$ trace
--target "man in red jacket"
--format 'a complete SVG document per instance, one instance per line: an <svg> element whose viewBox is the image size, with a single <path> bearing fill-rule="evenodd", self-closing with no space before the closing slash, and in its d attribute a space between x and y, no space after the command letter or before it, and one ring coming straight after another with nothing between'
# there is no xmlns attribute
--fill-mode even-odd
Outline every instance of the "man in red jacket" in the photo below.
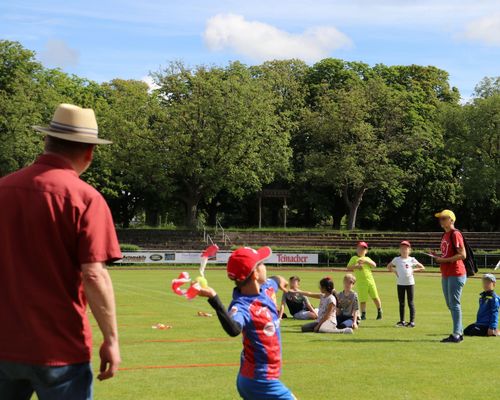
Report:
<svg viewBox="0 0 500 400"><path fill-rule="evenodd" d="M442 340L443 343L460 343L463 339L461 300L462 290L466 282L467 277L464 262L466 258L466 252L463 237L459 231L455 229L456 215L450 210L444 210L434 215L439 219L441 227L445 232L441 241L441 257L436 257L435 260L440 266L442 278L442 286L445 299L447 306L450 310L453 322L453 333L448 337Z"/></svg>
<svg viewBox="0 0 500 400"><path fill-rule="evenodd" d="M92 374L90 363L92 347L90 326L86 313L88 302L104 338L100 351L101 362L99 379L109 379L116 373L120 360L113 288L105 264L122 258L111 214L103 197L93 188L78 177L90 166L95 145L111 143L97 137L97 123L92 110L62 103L57 109L48 128L34 127L46 136L44 153L30 166L0 179L0 399L29 400L34 391L41 400L87 400L92 398Z"/></svg>

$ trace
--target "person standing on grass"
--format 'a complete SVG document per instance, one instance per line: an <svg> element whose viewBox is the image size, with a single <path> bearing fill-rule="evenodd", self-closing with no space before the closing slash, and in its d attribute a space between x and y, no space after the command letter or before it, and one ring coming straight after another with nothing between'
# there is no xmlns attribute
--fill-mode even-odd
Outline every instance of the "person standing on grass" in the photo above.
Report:
<svg viewBox="0 0 500 400"><path fill-rule="evenodd" d="M283 294L279 314L280 321L283 318L286 304L293 318L299 320L312 320L317 319L317 310L313 308L308 298L296 292L300 287L300 278L297 276L292 276L289 280L289 291Z"/></svg>
<svg viewBox="0 0 500 400"><path fill-rule="evenodd" d="M444 343L460 343L463 339L461 300L462 291L467 279L464 261L467 257L462 234L455 229L456 215L450 210L444 210L434 215L439 219L440 225L444 231L441 242L441 257L435 257L434 259L440 266L442 278L442 288L447 306L451 313L453 324L453 332L446 338L441 341Z"/></svg>
<svg viewBox="0 0 500 400"><path fill-rule="evenodd" d="M381 320L383 315L381 302L373 275L372 269L376 267L376 263L371 258L367 257L368 249L368 244L362 241L357 244L356 251L357 254L351 258L347 266L347 270L354 271L356 278L361 311L361 319L366 320L366 302L370 296L377 308L377 320Z"/></svg>
<svg viewBox="0 0 500 400"><path fill-rule="evenodd" d="M90 325L86 313L88 303L103 335L103 341L99 352L101 360L99 380L109 379L116 373L120 360L113 288L105 264L121 258L121 253L110 211L103 197L93 188L78 178L91 164L95 145L112 143L98 138L98 130L93 110L61 103L56 110L49 127L33 127L45 135L45 151L32 165L0 179L0 399L30 400L34 391L40 400L87 400L92 398L92 372L90 361L92 350Z"/></svg>
<svg viewBox="0 0 500 400"><path fill-rule="evenodd" d="M285 291L287 283L285 279L278 276L267 279L267 271L264 263L272 254L271 248L263 247L257 250L245 246L234 251L229 258L227 265L227 274L229 279L235 282L236 286L233 292L233 299L227 311L214 289L210 287L200 289L199 295L208 298L208 302L216 312L222 327L229 336L235 337L243 334L243 350L241 354L241 364L237 380L237 389L241 397L246 400L276 399L285 400L296 400L295 396L280 380L282 359L280 323L278 312L275 300L278 289Z"/></svg>
<svg viewBox="0 0 500 400"><path fill-rule="evenodd" d="M388 265L388 269L390 272L394 272L397 278L397 290L398 294L400 319L396 326L397 327L415 327L414 289L415 285L414 272L426 270L425 267L414 258L410 256L411 252L411 243L408 241L402 241L400 244L400 256L394 258ZM410 314L410 323L405 323L405 294L407 298Z"/></svg>

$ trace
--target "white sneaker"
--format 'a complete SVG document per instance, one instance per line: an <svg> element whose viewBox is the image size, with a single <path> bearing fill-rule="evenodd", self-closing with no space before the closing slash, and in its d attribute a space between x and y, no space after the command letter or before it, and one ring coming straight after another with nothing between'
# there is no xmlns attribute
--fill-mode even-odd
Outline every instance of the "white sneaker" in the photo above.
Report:
<svg viewBox="0 0 500 400"><path fill-rule="evenodd" d="M353 329L351 328L344 328L343 331L344 334L353 334Z"/></svg>

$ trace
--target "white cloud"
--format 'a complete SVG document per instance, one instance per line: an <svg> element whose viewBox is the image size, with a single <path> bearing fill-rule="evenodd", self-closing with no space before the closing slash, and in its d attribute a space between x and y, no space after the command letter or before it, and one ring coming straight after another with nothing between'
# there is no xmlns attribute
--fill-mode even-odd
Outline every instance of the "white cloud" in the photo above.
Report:
<svg viewBox="0 0 500 400"><path fill-rule="evenodd" d="M488 45L500 46L500 14L496 14L487 16L474 20L467 25L463 37L470 40L481 42Z"/></svg>
<svg viewBox="0 0 500 400"><path fill-rule="evenodd" d="M46 65L52 67L66 68L67 66L74 67L78 64L79 58L79 52L76 50L69 47L65 41L57 39L49 39L45 45L45 49L39 52L39 59Z"/></svg>
<svg viewBox="0 0 500 400"><path fill-rule="evenodd" d="M228 49L257 61L276 59L298 58L308 61L315 61L329 56L332 51L341 48L350 46L352 43L349 37L334 27L316 27L308 29L300 34L293 34L279 29L271 25L256 21L248 21L242 15L228 14L218 14L207 21L206 27L203 35L205 42L209 49L216 51Z"/></svg>

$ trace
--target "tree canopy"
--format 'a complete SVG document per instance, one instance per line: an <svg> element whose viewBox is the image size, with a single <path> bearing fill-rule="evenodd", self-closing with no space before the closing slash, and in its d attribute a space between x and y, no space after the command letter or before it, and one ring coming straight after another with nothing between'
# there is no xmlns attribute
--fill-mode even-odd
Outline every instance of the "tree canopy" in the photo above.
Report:
<svg viewBox="0 0 500 400"><path fill-rule="evenodd" d="M36 54L15 42L1 40L0 45L0 177L32 163L43 149L43 138L32 130L32 125L48 123L57 103L68 102L95 109L101 135L114 141L112 146L99 147L93 164L83 177L106 197L118 224L126 227L132 224L195 226L200 221L214 223L216 216L226 225L252 226L256 224L257 197L263 189L287 189L290 194L288 201L288 224L298 226L330 225L336 227L402 230L425 230L434 226L433 213L440 208L454 208L460 217L460 227L478 230L498 230L500 226L500 77L486 77L478 83L472 100L462 105L458 90L450 86L448 72L432 66L400 66L374 65L329 58L310 65L298 60L270 61L252 67L235 61L225 66L188 66L178 61L151 75L157 86L153 89L142 81L118 79L100 83L45 67L36 59ZM264 217L277 225L283 217L282 203L271 199L265 202Z"/></svg>

